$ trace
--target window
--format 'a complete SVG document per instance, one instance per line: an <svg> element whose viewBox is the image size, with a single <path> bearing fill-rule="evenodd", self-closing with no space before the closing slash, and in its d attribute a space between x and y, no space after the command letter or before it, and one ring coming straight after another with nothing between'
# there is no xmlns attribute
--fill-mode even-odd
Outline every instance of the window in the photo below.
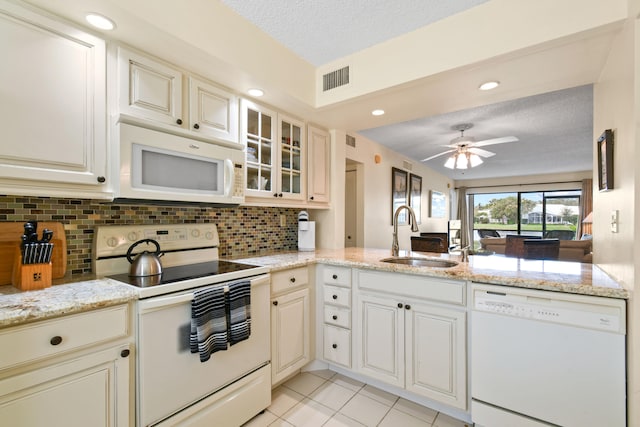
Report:
<svg viewBox="0 0 640 427"><path fill-rule="evenodd" d="M580 190L570 190L568 191L543 191L471 194L469 202L473 205L473 233L474 247L479 247L479 239L483 237L503 237L509 234L518 234L535 236L560 238L564 240L575 239L579 218Z"/></svg>

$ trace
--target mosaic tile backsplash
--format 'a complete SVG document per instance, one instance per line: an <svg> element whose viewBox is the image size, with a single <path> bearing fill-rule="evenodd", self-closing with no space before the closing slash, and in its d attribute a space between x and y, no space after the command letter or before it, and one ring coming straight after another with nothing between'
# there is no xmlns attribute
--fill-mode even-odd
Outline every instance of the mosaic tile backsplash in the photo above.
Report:
<svg viewBox="0 0 640 427"><path fill-rule="evenodd" d="M297 246L297 215L300 209L286 208L252 207L228 207L131 205L112 203L96 200L17 196L0 196L0 221L23 221L30 220L63 222L67 241L68 261L67 270L74 274L91 273L91 256L94 227L101 225L115 225L194 223L213 223L217 225L220 240L219 255L224 258L258 255L275 250L295 250ZM280 227L282 215L286 216L286 226Z"/></svg>

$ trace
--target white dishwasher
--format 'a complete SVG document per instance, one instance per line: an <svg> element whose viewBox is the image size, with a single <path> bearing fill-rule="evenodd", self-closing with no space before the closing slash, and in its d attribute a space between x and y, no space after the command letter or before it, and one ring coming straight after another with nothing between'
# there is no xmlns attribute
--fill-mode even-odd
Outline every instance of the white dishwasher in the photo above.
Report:
<svg viewBox="0 0 640 427"><path fill-rule="evenodd" d="M471 322L471 416L476 426L491 427L531 427L538 426L589 427L614 427L626 425L625 335L626 331L626 304L625 300L526 289L494 285L472 284L473 300Z"/></svg>

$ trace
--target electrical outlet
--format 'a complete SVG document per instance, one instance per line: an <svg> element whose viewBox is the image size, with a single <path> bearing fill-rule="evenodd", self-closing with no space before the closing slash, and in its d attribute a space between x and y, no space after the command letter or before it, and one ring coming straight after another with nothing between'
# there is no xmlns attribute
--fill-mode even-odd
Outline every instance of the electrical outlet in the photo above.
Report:
<svg viewBox="0 0 640 427"><path fill-rule="evenodd" d="M612 210L611 213L611 232L613 233L617 233L618 231L618 210Z"/></svg>
<svg viewBox="0 0 640 427"><path fill-rule="evenodd" d="M281 227L285 227L286 225L286 215L282 214L281 216L280 214L280 225Z"/></svg>

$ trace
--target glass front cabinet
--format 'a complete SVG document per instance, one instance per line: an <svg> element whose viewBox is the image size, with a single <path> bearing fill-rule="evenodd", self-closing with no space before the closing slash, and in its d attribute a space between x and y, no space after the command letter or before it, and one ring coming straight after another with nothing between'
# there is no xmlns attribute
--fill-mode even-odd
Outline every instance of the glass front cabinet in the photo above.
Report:
<svg viewBox="0 0 640 427"><path fill-rule="evenodd" d="M243 100L242 104L243 124L243 139L246 146L246 196L253 197L266 197L293 200L303 200L304 176L304 149L305 145L304 136L304 123L278 114L273 111L247 100Z"/></svg>

